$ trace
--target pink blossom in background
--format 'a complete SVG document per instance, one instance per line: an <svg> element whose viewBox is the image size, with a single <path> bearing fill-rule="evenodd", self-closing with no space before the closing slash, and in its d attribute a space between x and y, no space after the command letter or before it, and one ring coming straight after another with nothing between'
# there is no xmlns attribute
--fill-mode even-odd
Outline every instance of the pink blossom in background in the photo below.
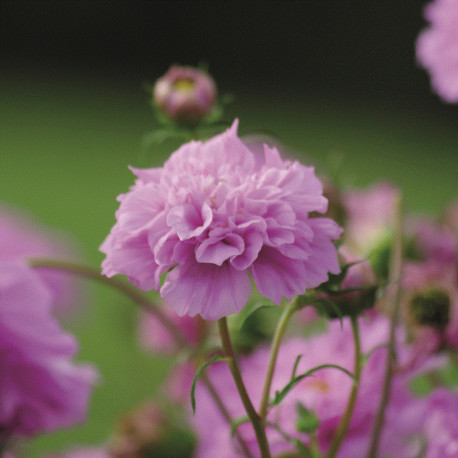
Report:
<svg viewBox="0 0 458 458"><path fill-rule="evenodd" d="M7 436L29 436L68 427L84 420L92 388L97 375L94 369L87 365L75 365L72 360L78 350L76 339L63 331L51 313L51 293L38 274L19 261L2 261L0 263L0 432L5 431Z"/></svg>
<svg viewBox="0 0 458 458"><path fill-rule="evenodd" d="M398 189L389 183L381 183L368 189L360 190L350 190L343 194L343 203L347 216L347 221L345 227L345 231L344 242L347 250L357 256L367 256L376 245L382 240L391 234L396 201L399 193Z"/></svg>
<svg viewBox="0 0 458 458"><path fill-rule="evenodd" d="M73 242L66 235L43 228L27 214L19 210L0 204L0 260L13 259L50 258L57 260L67 260L78 259L77 252ZM37 272L50 288L54 310L58 312L68 312L78 301L77 289L74 281L67 274L40 268Z"/></svg>
<svg viewBox="0 0 458 458"><path fill-rule="evenodd" d="M140 314L139 327L139 338L141 346L146 350L157 353L166 353L170 354L177 353L180 349L169 332L153 313L143 312ZM163 307L163 312L177 328L190 348L194 347L199 343L201 328L201 320L197 317L190 317L186 315L181 317L176 314L171 308Z"/></svg>
<svg viewBox="0 0 458 458"><path fill-rule="evenodd" d="M454 391L438 388L429 395L427 407L428 414L426 417L423 429L426 440L426 450L423 456L426 458L454 458L458 457L458 394Z"/></svg>
<svg viewBox="0 0 458 458"><path fill-rule="evenodd" d="M409 218L406 223L406 233L413 238L418 254L418 259L405 259L403 270L403 309L406 320L411 326L414 338L419 349L435 351L444 346L451 348L458 348L458 240L447 226L441 225L426 218ZM421 313L412 308L414 303L418 303L420 297L424 298L424 306L429 309ZM434 301L434 295L439 299Z"/></svg>
<svg viewBox="0 0 458 458"><path fill-rule="evenodd" d="M420 33L416 43L416 49L417 59L420 65L427 69L431 77L431 84L434 90L445 102L452 103L458 103L458 0L435 0L426 6L424 13L425 19L430 23L428 27Z"/></svg>
<svg viewBox="0 0 458 458"><path fill-rule="evenodd" d="M276 149L265 146L263 163L257 163L252 152L237 137L237 120L229 130L203 143L195 141L182 145L161 168L132 170L138 178L129 193L119 196L120 207L116 213L117 221L100 249L107 255L102 265L103 274L110 276L120 273L127 275L130 281L143 290L160 289L161 296L180 316L200 314L204 319L214 320L242 310L251 294L251 277L261 294L280 305L283 297L289 299L327 280L329 272L336 273L340 270L333 241L339 237L341 230L332 219L319 217L309 218L309 212L326 212L327 201L322 195L322 186L311 167L305 167L298 162L283 161ZM159 279L167 271L167 276L162 287Z"/></svg>
<svg viewBox="0 0 458 458"><path fill-rule="evenodd" d="M280 405L271 409L267 419L278 423L286 433L307 443L307 435L295 431L296 403L300 402L315 413L322 422L316 434L322 452L327 449L346 405L352 382L348 376L337 369L326 368L303 380L286 396ZM380 346L388 341L389 324L387 319L380 315L370 321L361 320L362 353L366 354L376 347L363 369L358 399L348 433L338 456L343 458L365 456L368 447L371 428L378 406L385 368L386 348ZM297 356L303 354L296 373L300 374L318 365L333 363L353 371L354 344L348 320L344 320L344 329L337 320L332 322L326 334L313 337L308 340L298 338L285 342L280 349L271 392L282 389L288 382ZM419 443L416 439L423 425L425 413L425 403L412 396L407 388L408 373L395 377L390 403L387 410L386 429L382 437L380 450L383 455L391 457L410 456L412 451L418 452ZM236 442L231 442L228 426L216 408L204 385L198 382L196 393L196 413L192 420L199 438L198 458L220 457L225 458L238 456ZM241 368L246 386L255 406L259 406L260 398L259 380L264 379L269 357L269 349L262 347L241 361ZM245 413L228 369L224 363L215 363L207 368L209 378L214 381L222 398L233 418L242 417ZM285 453L293 448L274 430L268 427L267 434L273 454ZM256 457L255 435L250 424L242 424L239 429ZM213 432L208 435L208 426L211 422Z"/></svg>

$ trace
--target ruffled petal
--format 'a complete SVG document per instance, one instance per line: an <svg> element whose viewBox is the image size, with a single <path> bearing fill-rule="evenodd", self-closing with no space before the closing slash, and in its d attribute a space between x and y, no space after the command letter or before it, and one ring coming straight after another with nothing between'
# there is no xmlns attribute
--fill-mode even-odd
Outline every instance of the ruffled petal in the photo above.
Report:
<svg viewBox="0 0 458 458"><path fill-rule="evenodd" d="M199 263L190 259L187 263L180 265L169 273L160 292L165 301L181 316L186 314L193 316L200 314L203 319L214 321L233 313L240 312L248 300L251 292L251 283L246 271L240 271L225 263L221 266Z"/></svg>

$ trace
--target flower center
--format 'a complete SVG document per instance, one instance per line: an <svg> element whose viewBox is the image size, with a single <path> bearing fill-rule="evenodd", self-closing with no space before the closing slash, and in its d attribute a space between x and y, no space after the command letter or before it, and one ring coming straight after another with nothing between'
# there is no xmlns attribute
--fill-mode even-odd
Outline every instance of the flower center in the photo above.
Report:
<svg viewBox="0 0 458 458"><path fill-rule="evenodd" d="M192 79L186 78L182 78L184 79L177 79L173 84L173 88L181 92L192 92L195 86L195 81Z"/></svg>

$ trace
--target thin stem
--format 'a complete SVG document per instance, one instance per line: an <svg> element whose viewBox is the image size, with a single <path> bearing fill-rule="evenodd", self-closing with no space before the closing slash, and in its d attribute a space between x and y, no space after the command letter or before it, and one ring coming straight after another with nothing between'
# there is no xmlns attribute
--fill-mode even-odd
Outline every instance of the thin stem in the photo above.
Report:
<svg viewBox="0 0 458 458"><path fill-rule="evenodd" d="M226 318L221 318L218 322L219 331L222 345L223 352L227 358L227 363L232 375L241 399L255 432L262 458L269 458L271 457L264 427L259 416L255 410L247 392L237 364L232 346L228 329Z"/></svg>
<svg viewBox="0 0 458 458"><path fill-rule="evenodd" d="M116 289L132 300L139 306L148 312L154 314L169 331L179 348L186 348L187 344L179 331L176 327L162 311L151 301L134 287L124 281L117 278L109 278L100 274L99 270L88 266L83 266L67 262L47 259L32 259L27 262L32 268L44 268L56 270L79 276L96 281ZM203 374L202 378L212 398L225 419L230 424L233 422L227 409L222 400L217 393L210 380ZM247 457L251 457L248 447L237 430L236 435L243 450Z"/></svg>
<svg viewBox="0 0 458 458"><path fill-rule="evenodd" d="M290 319L296 308L296 300L294 300L284 309L276 328L271 348L269 361L265 380L262 393L259 414L262 422L265 422L267 414L268 408L269 396L274 372L279 349L280 347L281 341L285 332Z"/></svg>
<svg viewBox="0 0 458 458"><path fill-rule="evenodd" d="M361 349L358 325L358 318L354 316L351 316L351 322L355 346L354 353L354 378L355 378L345 411L340 421L330 447L325 456L327 458L333 458L336 456L342 442L348 429L352 416L357 398L361 373Z"/></svg>
<svg viewBox="0 0 458 458"><path fill-rule="evenodd" d="M232 423L232 418L230 414L216 390L211 381L205 373L201 373L201 378L207 389L210 395L228 424L231 425ZM234 433L239 443L245 456L249 458L253 458L248 446L237 429Z"/></svg>
<svg viewBox="0 0 458 458"><path fill-rule="evenodd" d="M163 324L170 333L177 344L181 347L186 347L186 343L181 334L175 326L156 304L150 300L142 293L138 289L122 280L115 278L109 278L100 274L99 270L92 267L79 265L67 262L45 259L32 259L27 262L32 268L44 268L62 271L86 278L94 280L109 286L113 287L135 302L139 306L148 312L154 314L159 321Z"/></svg>
<svg viewBox="0 0 458 458"><path fill-rule="evenodd" d="M396 210L394 228L394 235L390 267L390 282L393 286L391 293L388 297L388 304L391 305L391 311L390 330L386 366L381 398L379 406L372 430L371 439L367 458L375 458L377 455L380 436L384 425L386 407L389 402L394 366L396 361L396 347L395 336L399 315L401 292L402 251L403 253L402 238L402 218L401 199L399 196L396 203Z"/></svg>

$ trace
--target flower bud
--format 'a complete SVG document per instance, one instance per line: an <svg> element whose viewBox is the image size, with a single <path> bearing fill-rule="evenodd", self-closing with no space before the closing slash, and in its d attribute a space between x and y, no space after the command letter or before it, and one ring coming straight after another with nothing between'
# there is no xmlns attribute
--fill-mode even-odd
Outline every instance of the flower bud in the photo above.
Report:
<svg viewBox="0 0 458 458"><path fill-rule="evenodd" d="M163 409L153 402L147 402L121 419L117 426L116 430L109 446L110 455L114 458L131 458L135 457L150 458L156 458L172 456L178 458L187 458L193 456L194 444L194 439L191 433L187 430L175 424L171 419L167 417Z"/></svg>
<svg viewBox="0 0 458 458"><path fill-rule="evenodd" d="M444 291L436 288L432 288L428 290L417 294L411 299L409 306L409 314L414 324L432 326L436 328L443 329L448 325L451 305L449 295Z"/></svg>
<svg viewBox="0 0 458 458"><path fill-rule="evenodd" d="M165 75L157 80L154 86L153 95L153 100L158 107L171 119L179 123L189 125L196 125L207 115L208 115L214 106L217 93L216 85L211 77L203 71L190 67L186 67L172 66Z"/></svg>

